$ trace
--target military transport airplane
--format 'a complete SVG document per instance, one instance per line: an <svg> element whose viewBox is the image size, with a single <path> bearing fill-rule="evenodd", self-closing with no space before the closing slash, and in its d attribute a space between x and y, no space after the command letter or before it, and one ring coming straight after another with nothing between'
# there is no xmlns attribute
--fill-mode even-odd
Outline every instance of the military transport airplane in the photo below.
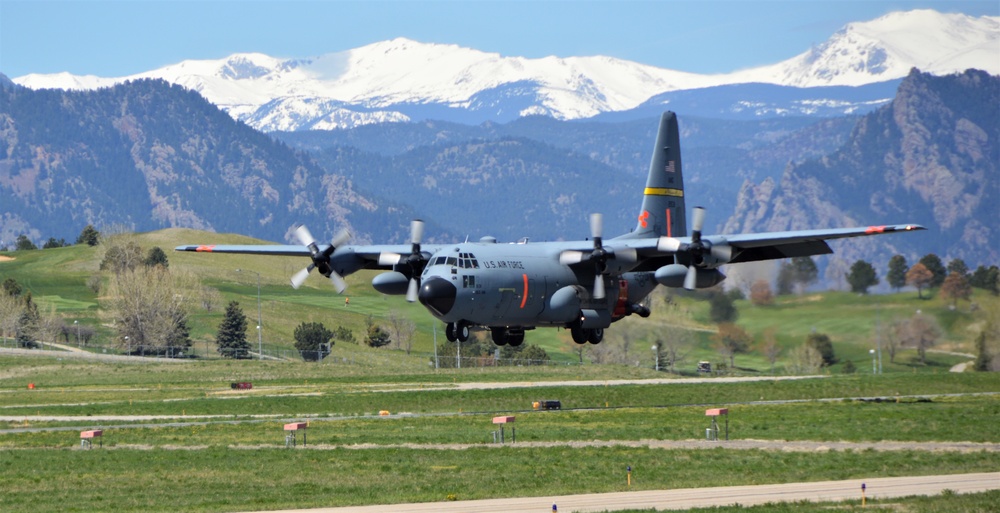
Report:
<svg viewBox="0 0 1000 513"><path fill-rule="evenodd" d="M422 245L423 221L412 221L410 244L353 246L345 244L351 235L344 230L327 245L320 245L303 225L294 232L301 245L188 245L175 248L184 251L311 257L312 263L291 278L293 288L300 287L314 268L330 279L338 293L347 288L343 276L365 269L385 269L372 280L373 287L384 294L405 295L408 302L420 301L434 317L446 323L446 336L451 341L468 339L470 327L488 328L496 345L519 346L528 330L540 327L568 327L575 343L601 343L606 327L631 314L647 317L651 312L641 303L657 284L688 289L712 287L726 278L719 269L721 265L833 253L826 240L920 230L924 227L912 224L731 235L702 236L705 210L696 206L692 211L692 230L688 236L677 117L669 111L662 115L636 228L632 232L607 240L603 239L601 214L590 215L591 240L505 244L487 236L477 242Z"/></svg>

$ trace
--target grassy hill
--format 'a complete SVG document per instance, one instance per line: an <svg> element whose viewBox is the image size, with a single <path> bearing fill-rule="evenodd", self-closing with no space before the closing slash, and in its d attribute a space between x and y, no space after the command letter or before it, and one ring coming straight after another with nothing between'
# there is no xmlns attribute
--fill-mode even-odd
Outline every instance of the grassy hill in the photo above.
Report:
<svg viewBox="0 0 1000 513"><path fill-rule="evenodd" d="M144 252L157 245L168 253L170 272L190 274L201 288L219 291L210 310L203 308L201 290L191 290L187 302L196 354L215 357L214 339L227 302L238 301L249 321L248 339L256 352L257 282L259 274L263 345L265 352L295 359L293 331L300 322L321 322L332 330L342 325L362 341L368 316L383 322L393 311L415 323L417 330L411 356L391 347L374 350L361 344L337 343L332 356L340 361L367 362L413 370L426 369L434 348L435 327L439 344L444 344L443 327L418 304L407 303L402 297L387 297L373 290L369 282L377 272L360 272L347 278L350 306L315 272L297 292L289 286L288 277L309 263L298 258L173 252L171 248L184 244L242 244L265 243L248 237L180 229L169 229L137 235ZM812 331L830 335L839 361L828 372L838 372L849 359L861 372L871 370L869 351L876 343L876 327L919 311L936 318L944 331L926 365L917 364L915 349L903 349L891 365L887 353L883 354L884 372L940 371L971 358L952 353L974 353L973 341L989 320L1000 319L1000 299L976 288L971 302L960 302L955 310L941 298L918 299L915 292L861 296L841 291L779 297L772 306L758 307L745 300L737 300L738 324L753 336L755 345L749 353L736 355L735 364L744 373L769 372L770 364L757 347L767 329L773 330L782 351L775 370L782 373L792 348L801 345ZM4 253L0 263L0 277L12 278L33 295L42 313L59 316L70 326L75 321L98 330L92 346L111 345L112 334L100 295L87 285L98 274L103 248L78 245L62 248ZM708 301L662 289L653 292L653 314L649 319L629 318L613 326L605 343L619 352L618 360L641 370L654 366L650 347L655 341L680 336L688 340L679 369L691 372L698 360L722 361L710 338L717 328L709 321ZM581 359L566 330L540 329L528 332L527 343L542 346L556 362L573 363ZM626 337L630 346L623 359L620 354Z"/></svg>

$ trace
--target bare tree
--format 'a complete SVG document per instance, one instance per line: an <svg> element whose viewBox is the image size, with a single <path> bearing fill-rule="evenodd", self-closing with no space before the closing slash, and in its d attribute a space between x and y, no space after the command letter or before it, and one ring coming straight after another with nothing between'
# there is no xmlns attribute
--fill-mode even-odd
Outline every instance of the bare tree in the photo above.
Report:
<svg viewBox="0 0 1000 513"><path fill-rule="evenodd" d="M590 351L593 363L606 363L613 362L625 364L632 364L636 363L630 360L630 353L633 345L643 337L643 329L638 323L623 321L616 324L614 330L605 330L604 342L590 347ZM602 361L597 361L594 357L598 355Z"/></svg>
<svg viewBox="0 0 1000 513"><path fill-rule="evenodd" d="M951 272L945 279L940 289L942 297L952 300L952 309L956 308L958 299L969 300L972 294L972 288L964 274L956 272Z"/></svg>
<svg viewBox="0 0 1000 513"><path fill-rule="evenodd" d="M100 266L100 270L117 274L134 269L142 264L144 258L138 239L134 233L122 232L108 235L101 238L101 246L102 254Z"/></svg>
<svg viewBox="0 0 1000 513"><path fill-rule="evenodd" d="M789 356L790 370L793 374L816 374L823 365L823 358L821 353L807 342L792 350Z"/></svg>
<svg viewBox="0 0 1000 513"><path fill-rule="evenodd" d="M877 336L882 347L884 347L889 354L890 362L894 364L894 359L902 344L903 331L907 322L902 319L895 319L877 328L879 331Z"/></svg>
<svg viewBox="0 0 1000 513"><path fill-rule="evenodd" d="M692 333L687 330L672 330L668 336L657 339L657 344L659 348L659 352L662 356L668 368L671 373L676 373L676 365L684 361L694 343Z"/></svg>
<svg viewBox="0 0 1000 513"><path fill-rule="evenodd" d="M66 325L64 320L56 314L55 306L50 304L45 314L40 315L38 325L37 336L39 340L50 342L57 341L64 332Z"/></svg>
<svg viewBox="0 0 1000 513"><path fill-rule="evenodd" d="M19 297L7 294L0 290L0 328L5 346L7 343L7 338L13 336L15 331L24 306L24 301Z"/></svg>
<svg viewBox="0 0 1000 513"><path fill-rule="evenodd" d="M187 336L186 315L183 305L184 292L166 267L159 266L153 267L139 266L129 270L124 270L112 275L108 293L107 306L118 334L118 344L130 352L172 353L189 348L190 342Z"/></svg>
<svg viewBox="0 0 1000 513"><path fill-rule="evenodd" d="M906 283L915 287L918 289L918 298L922 300L922 292L924 288L928 287L932 284L934 277L933 273L922 263L917 263L906 272L905 279Z"/></svg>
<svg viewBox="0 0 1000 513"><path fill-rule="evenodd" d="M719 354L729 359L729 364L730 370L735 368L734 358L736 354L747 352L752 341L752 336L744 329L732 323L722 323L718 325L718 332L711 337Z"/></svg>
<svg viewBox="0 0 1000 513"><path fill-rule="evenodd" d="M777 360L782 350L777 341L776 333L778 329L772 326L767 328L763 331L761 344L760 345L760 350L768 360L771 366L771 373L774 374L775 366Z"/></svg>
<svg viewBox="0 0 1000 513"><path fill-rule="evenodd" d="M770 286L768 282L763 280L757 280L752 285L750 289L750 298L753 305L762 306L772 305L774 302L774 297Z"/></svg>
<svg viewBox="0 0 1000 513"><path fill-rule="evenodd" d="M916 348L922 365L926 363L926 349L933 347L942 334L942 330L935 319L918 311L914 316L907 320L904 328L902 331L903 336L902 341L903 345Z"/></svg>
<svg viewBox="0 0 1000 513"><path fill-rule="evenodd" d="M394 344L397 349L403 349L408 355L411 352L416 326L413 321L405 317L398 310L390 310L388 317L388 327Z"/></svg>
<svg viewBox="0 0 1000 513"><path fill-rule="evenodd" d="M207 312L213 311L222 301L222 297L219 291L213 287L203 286L199 290L199 299L202 308Z"/></svg>

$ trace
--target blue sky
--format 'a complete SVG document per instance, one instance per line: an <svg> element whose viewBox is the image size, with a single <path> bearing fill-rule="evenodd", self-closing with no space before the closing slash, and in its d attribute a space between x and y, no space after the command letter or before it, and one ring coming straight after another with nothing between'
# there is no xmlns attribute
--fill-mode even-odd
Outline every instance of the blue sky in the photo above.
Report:
<svg viewBox="0 0 1000 513"><path fill-rule="evenodd" d="M360 1L308 0L304 1L142 0L92 1L0 0L0 71L13 78L30 73L67 72L103 76L124 76L191 59L214 59L241 52L259 52L278 57L311 57L397 37L464 46L504 55L524 57L606 55L677 70L701 73L725 72L785 60L821 42L848 22L869 20L895 10L925 8L976 15L1000 15L1000 1L807 0L515 1Z"/></svg>

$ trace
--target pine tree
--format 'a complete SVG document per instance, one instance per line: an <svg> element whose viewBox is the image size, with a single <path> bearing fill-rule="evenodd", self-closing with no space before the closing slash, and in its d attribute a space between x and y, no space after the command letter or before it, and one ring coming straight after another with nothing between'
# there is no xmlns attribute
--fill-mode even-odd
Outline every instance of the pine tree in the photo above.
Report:
<svg viewBox="0 0 1000 513"><path fill-rule="evenodd" d="M166 268L169 264L168 259L164 251L159 246L155 246L149 250L146 258L143 261L144 265L151 267L158 265L160 265Z"/></svg>
<svg viewBox="0 0 1000 513"><path fill-rule="evenodd" d="M795 257L791 259L791 263L793 271L793 280L802 290L806 289L809 285L816 282L818 278L818 269L812 258L808 256L802 257Z"/></svg>
<svg viewBox="0 0 1000 513"><path fill-rule="evenodd" d="M15 251L37 250L37 247L26 235L22 234L17 237L15 247Z"/></svg>
<svg viewBox="0 0 1000 513"><path fill-rule="evenodd" d="M326 357L330 352L330 348L333 344L332 340L334 333L325 327L322 323L315 322L309 323L303 322L294 329L295 347L305 361L318 361Z"/></svg>
<svg viewBox="0 0 1000 513"><path fill-rule="evenodd" d="M930 253L920 259L919 263L923 264L926 269L932 273L932 279L929 287L939 287L944 281L947 274L947 270L940 259L936 254Z"/></svg>
<svg viewBox="0 0 1000 513"><path fill-rule="evenodd" d="M739 313L734 304L733 300L726 294L716 292L711 295L710 300L710 317L713 322L720 323L728 323L735 322L739 315Z"/></svg>
<svg viewBox="0 0 1000 513"><path fill-rule="evenodd" d="M846 278L851 287L852 292L858 293L867 294L869 288L880 283L874 268L870 263L862 260L857 260L852 266Z"/></svg>
<svg viewBox="0 0 1000 513"><path fill-rule="evenodd" d="M977 337L975 342L976 352L976 357L974 363L974 370L984 372L990 370L992 359L992 355L990 355L987 345L986 329L983 329Z"/></svg>
<svg viewBox="0 0 1000 513"><path fill-rule="evenodd" d="M99 242L99 232L89 223L82 231L76 240L76 244L86 244L91 247L96 246Z"/></svg>
<svg viewBox="0 0 1000 513"><path fill-rule="evenodd" d="M387 345L392 342L389 333L379 325L375 323L373 318L369 316L366 321L367 325L367 333L365 342L368 346L376 348Z"/></svg>
<svg viewBox="0 0 1000 513"><path fill-rule="evenodd" d="M808 345L818 351L822 358L823 362L823 366L830 366L837 362L833 348L832 341L828 335L820 333L811 333L807 339L807 345Z"/></svg>
<svg viewBox="0 0 1000 513"><path fill-rule="evenodd" d="M33 301L31 293L29 292L25 295L24 308L18 318L15 330L15 336L18 347L30 349L40 347L36 340L39 326L40 316L36 305Z"/></svg>
<svg viewBox="0 0 1000 513"><path fill-rule="evenodd" d="M889 262L888 272L886 276L887 281L890 286L897 291L906 285L906 275L908 268L907 262L905 257L901 255L894 255Z"/></svg>
<svg viewBox="0 0 1000 513"><path fill-rule="evenodd" d="M247 320L237 301L231 301L227 306L224 318L219 327L216 341L219 353L225 357L243 359L248 358L250 347L246 338Z"/></svg>

